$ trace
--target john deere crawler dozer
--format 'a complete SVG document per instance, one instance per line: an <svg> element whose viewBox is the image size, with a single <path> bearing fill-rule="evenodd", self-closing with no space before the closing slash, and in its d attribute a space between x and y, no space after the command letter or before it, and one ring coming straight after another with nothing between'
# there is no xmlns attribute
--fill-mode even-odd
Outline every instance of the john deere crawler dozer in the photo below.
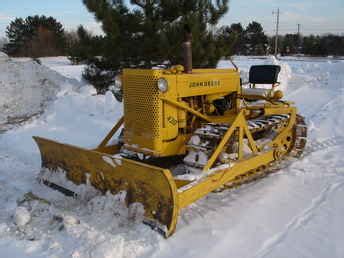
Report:
<svg viewBox="0 0 344 258"><path fill-rule="evenodd" d="M114 194L126 190L126 202L128 206L134 203L141 203L144 208L145 222L161 232L167 237L175 232L179 211L213 191L240 184L263 176L269 171L269 167L287 156L300 157L305 146L307 130L303 117L299 116L293 103L282 100L283 93L276 89L280 66L253 66L250 71L250 80L246 86L242 85L238 69L192 69L191 50L191 42L184 42L185 64L167 69L156 70L124 69L121 77L123 94L124 110L123 116L96 149L85 149L37 137L34 138L40 149L43 167L41 177L44 183L67 194L73 193L74 189L68 189L49 179L48 175L62 172L76 185L89 184L104 193L108 191ZM259 84L271 84L271 89L259 88Z"/></svg>

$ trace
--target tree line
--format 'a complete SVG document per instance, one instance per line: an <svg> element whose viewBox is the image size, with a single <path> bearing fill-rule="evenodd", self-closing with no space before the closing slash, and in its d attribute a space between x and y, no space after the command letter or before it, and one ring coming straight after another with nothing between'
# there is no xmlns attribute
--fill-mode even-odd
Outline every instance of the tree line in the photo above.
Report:
<svg viewBox="0 0 344 258"><path fill-rule="evenodd" d="M30 16L25 19L17 18L7 27L6 34L7 38L0 38L0 46L1 50L14 57L38 57L64 55L68 55L73 63L79 63L86 62L97 57L104 55L107 47L113 45L110 35L98 36L100 35L93 35L81 25L74 31L65 31L61 23L52 17L40 16ZM212 47L216 47L218 54L213 56L219 56L226 57L234 55L266 55L274 53L275 37L266 35L262 26L260 23L253 21L244 28L241 23L235 23L229 26L223 26L211 32L203 42L216 41ZM314 35L304 36L296 33L279 36L278 50L281 55L291 55L300 54L314 56L344 56L344 36L331 34L321 35ZM169 48L179 49L178 43L182 40L171 42L169 46L164 44L162 48L169 52L173 52ZM180 61L179 53L174 52L173 56L166 55L165 59L174 62ZM124 48L133 49L130 45L137 46L140 41L134 41L126 39ZM203 65L208 66L214 65L215 61L210 60L208 54L203 50L204 59L208 59ZM143 52L141 57L136 55L138 63L147 58ZM154 50L153 55L159 55ZM109 48L112 54L114 49ZM160 58L160 62L165 58Z"/></svg>
<svg viewBox="0 0 344 258"><path fill-rule="evenodd" d="M205 1L201 0L179 0L151 1L133 0L129 2L120 0L82 0L86 7L102 25L104 35L93 35L81 25L76 31L66 32L61 23L52 17L40 16L30 16L24 19L18 18L11 22L6 31L7 39L2 50L11 56L27 56L35 58L45 56L67 55L72 62L76 64L80 63L87 64L84 75L97 89L99 93L104 93L110 85L114 84L114 78L124 67L150 68L158 65L168 67L172 65L182 63L181 47L186 31L192 33L193 49L193 61L194 67L215 67L220 59L236 55L265 55L272 54L274 49L274 37L268 36L260 23L253 21L245 27L239 23L219 27L218 23L228 10L228 0ZM314 35L306 36L295 34L289 34L279 37L279 52L283 55L301 54L319 56L337 55L344 56L344 36L336 35Z"/></svg>

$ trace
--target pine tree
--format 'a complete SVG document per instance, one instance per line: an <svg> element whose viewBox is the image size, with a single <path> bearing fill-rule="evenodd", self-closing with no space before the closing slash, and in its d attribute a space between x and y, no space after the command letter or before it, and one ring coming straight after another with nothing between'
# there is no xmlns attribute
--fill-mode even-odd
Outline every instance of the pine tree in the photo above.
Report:
<svg viewBox="0 0 344 258"><path fill-rule="evenodd" d="M319 56L324 56L328 54L328 51L327 51L325 46L324 46L322 37L313 35L311 35L309 36L304 38L303 49L304 49L304 53L308 55Z"/></svg>
<svg viewBox="0 0 344 258"><path fill-rule="evenodd" d="M129 5L122 0L84 0L84 3L87 7L89 11L95 15L96 19L102 23L102 27L105 33L105 44L101 60L90 64L93 68L101 66L106 67L112 72L118 73L123 67L140 67L149 68L161 64L182 64L181 47L184 37L184 28L186 24L191 29L193 41L193 63L195 67L214 67L224 52L218 40L218 35L211 28L215 27L219 20L228 10L228 0L218 0L214 1L206 0L131 0Z"/></svg>
<svg viewBox="0 0 344 258"><path fill-rule="evenodd" d="M283 37L282 44L282 54L287 55L291 54L295 54L298 52L299 42L299 38L298 34L287 34Z"/></svg>
<svg viewBox="0 0 344 258"><path fill-rule="evenodd" d="M21 18L17 18L7 27L6 34L6 35L9 40L9 41L6 45L5 43L3 50L9 55L13 55L18 52L23 48L28 36L25 32L25 27L26 27L23 19Z"/></svg>
<svg viewBox="0 0 344 258"><path fill-rule="evenodd" d="M30 16L25 19L17 18L13 21L10 24L7 28L6 32L9 42L3 47L6 53L13 56L28 56L33 57L58 55L63 54L65 50L65 43L64 30L62 24L58 22L52 17L41 16L35 15L37 16Z"/></svg>
<svg viewBox="0 0 344 258"><path fill-rule="evenodd" d="M241 54L244 50L244 30L241 24L242 23L235 23L230 26L225 26L221 27L218 33L223 46L222 48L225 50L225 56L227 57L231 56L235 54Z"/></svg>
<svg viewBox="0 0 344 258"><path fill-rule="evenodd" d="M266 53L266 49L268 42L268 38L265 34L262 26L260 23L253 21L246 28L244 32L244 37L246 48L246 54L261 55L265 55Z"/></svg>
<svg viewBox="0 0 344 258"><path fill-rule="evenodd" d="M104 36L94 36L82 26L79 26L76 32L75 38L71 40L70 44L68 48L68 58L75 64L92 62L96 57L101 55L103 51L104 41Z"/></svg>

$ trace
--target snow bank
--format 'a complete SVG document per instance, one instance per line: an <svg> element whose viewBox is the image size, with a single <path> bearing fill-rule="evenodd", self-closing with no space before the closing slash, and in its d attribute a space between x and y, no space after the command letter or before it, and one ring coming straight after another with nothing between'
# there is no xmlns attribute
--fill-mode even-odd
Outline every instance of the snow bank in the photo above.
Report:
<svg viewBox="0 0 344 258"><path fill-rule="evenodd" d="M281 70L279 74L278 81L281 83L279 87L277 88L285 92L287 91L288 83L289 81L292 77L292 70L289 64L285 62L278 60L274 56L270 56L271 63L275 65L279 65L281 68ZM265 63L268 64L269 62Z"/></svg>
<svg viewBox="0 0 344 258"><path fill-rule="evenodd" d="M86 84L82 76L83 71L84 71L86 65L71 65L71 64L70 60L66 57L60 56L62 57L50 57L40 58L41 63L46 66L64 76L68 78L77 80L81 83Z"/></svg>
<svg viewBox="0 0 344 258"><path fill-rule="evenodd" d="M17 122L24 120L34 115L42 112L46 107L48 102L54 100L56 95L61 88L66 87L72 87L76 89L80 86L76 80L67 79L67 78L43 65L31 60L23 61L16 61L14 58L5 62L0 62L0 116L0 126L5 124Z"/></svg>
<svg viewBox="0 0 344 258"><path fill-rule="evenodd" d="M0 62L8 61L9 58L7 54L3 52L0 51Z"/></svg>
<svg viewBox="0 0 344 258"><path fill-rule="evenodd" d="M122 114L122 103L119 103L109 91L106 95L97 95L94 87L81 80L77 80L76 69L81 73L80 67L75 67L69 64L70 69L68 69L66 58L59 58L42 59L42 63L51 65L51 69L28 60L15 61L4 67L7 68L6 73L0 74L0 78L5 78L4 81L12 81L12 84L7 84L0 88L0 99L2 100L2 91L8 96L5 100L9 99L11 105L7 105L6 114L18 116L21 114L32 114L45 110L38 119L34 119L15 130L11 130L2 135L2 141L0 146L0 150L5 149L14 154L22 160L26 160L32 164L39 165L40 161L39 151L31 136L39 136L88 148L96 147L110 130ZM22 85L28 86L28 95L18 92ZM16 68L20 68L18 80L14 76ZM41 79L45 81L45 87L37 85ZM14 85L17 91L11 91L8 85ZM61 70L61 74L52 70ZM20 80L24 84L18 84ZM37 73L37 77L33 76ZM4 103L0 102L0 106Z"/></svg>

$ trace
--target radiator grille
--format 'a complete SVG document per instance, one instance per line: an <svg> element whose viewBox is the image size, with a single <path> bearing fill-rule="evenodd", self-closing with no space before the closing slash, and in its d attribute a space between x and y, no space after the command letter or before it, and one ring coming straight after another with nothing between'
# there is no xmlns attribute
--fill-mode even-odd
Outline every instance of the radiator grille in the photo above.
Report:
<svg viewBox="0 0 344 258"><path fill-rule="evenodd" d="M158 71L130 70L124 73L124 95L125 129L125 137L126 143L142 149L143 148L156 151L158 142L161 141L161 135L160 130L162 122L161 106L161 102L159 99L159 92L157 86L157 81L160 77Z"/></svg>

